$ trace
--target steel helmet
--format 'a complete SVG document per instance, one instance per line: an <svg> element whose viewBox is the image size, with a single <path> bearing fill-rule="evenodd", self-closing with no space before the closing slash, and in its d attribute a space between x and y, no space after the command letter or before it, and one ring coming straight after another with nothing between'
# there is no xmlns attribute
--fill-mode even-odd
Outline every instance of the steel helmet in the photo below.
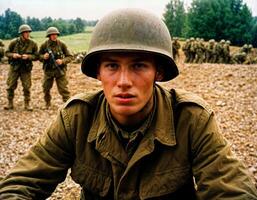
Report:
<svg viewBox="0 0 257 200"><path fill-rule="evenodd" d="M60 34L59 30L55 27L49 27L46 32L46 37L48 37L53 34L55 34L60 35Z"/></svg>
<svg viewBox="0 0 257 200"><path fill-rule="evenodd" d="M20 34L24 32L32 32L32 30L30 26L26 24L24 24L20 26L18 32Z"/></svg>
<svg viewBox="0 0 257 200"><path fill-rule="evenodd" d="M99 54L105 52L147 52L156 55L158 60L158 64L163 67L164 73L164 79L161 81L167 81L174 78L179 74L178 69L172 57L172 43L169 31L163 21L154 15L144 10L138 9L130 9L122 9L112 12L101 19L97 24L94 29L90 43L88 53L83 60L81 67L83 73L91 77L96 78L97 74L97 67L98 63L97 59Z"/></svg>

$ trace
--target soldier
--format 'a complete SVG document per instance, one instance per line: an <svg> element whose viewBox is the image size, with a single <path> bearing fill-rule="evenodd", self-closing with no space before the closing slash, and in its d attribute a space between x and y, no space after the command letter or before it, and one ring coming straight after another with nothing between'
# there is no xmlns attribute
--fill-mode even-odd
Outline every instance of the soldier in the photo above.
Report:
<svg viewBox="0 0 257 200"><path fill-rule="evenodd" d="M247 53L239 51L239 52L236 53L232 55L231 59L231 63L234 64L242 64L246 61L247 55Z"/></svg>
<svg viewBox="0 0 257 200"><path fill-rule="evenodd" d="M34 41L29 38L32 30L30 26L26 24L24 24L19 27L19 31L20 37L17 38L11 41L6 51L6 55L8 58L10 65L7 81L7 90L8 106L4 107L4 109L9 110L14 108L13 103L14 91L17 87L19 77L23 87L25 107L24 105L24 110L32 111L32 109L29 103L30 103L31 73L32 68L33 64L32 61L38 60L38 46Z"/></svg>
<svg viewBox="0 0 257 200"><path fill-rule="evenodd" d="M228 40L227 40L224 45L224 52L223 50L224 56L224 61L226 64L230 63L230 58L231 60L230 55L230 43L232 43Z"/></svg>
<svg viewBox="0 0 257 200"><path fill-rule="evenodd" d="M189 49L189 63L193 63L196 56L196 45L195 38L193 37L190 38Z"/></svg>
<svg viewBox="0 0 257 200"><path fill-rule="evenodd" d="M215 44L215 40L214 39L210 39L206 47L206 62L210 63L214 63L216 60Z"/></svg>
<svg viewBox="0 0 257 200"><path fill-rule="evenodd" d="M235 157L230 149L230 145L223 137L218 127L214 112L207 103L195 94L177 89L166 89L159 85L156 81L169 81L176 77L179 73L171 53L171 37L168 30L163 21L147 11L135 9L122 9L111 13L100 20L97 24L92 35L88 53L81 64L82 72L86 75L101 81L103 90L91 93L81 94L69 100L59 111L58 116L40 139L1 182L0 189L0 199L45 199L51 195L57 185L65 179L67 172L71 167L71 175L74 181L81 185L81 200L89 199L94 200L137 200L164 199L194 200L257 199L257 191L244 165Z"/></svg>
<svg viewBox="0 0 257 200"><path fill-rule="evenodd" d="M239 49L239 53L246 52L244 53L248 53L248 46L249 45L245 44Z"/></svg>
<svg viewBox="0 0 257 200"><path fill-rule="evenodd" d="M218 63L224 63L225 58L224 53L224 49L225 41L223 38L218 44L217 42L216 49L217 58L216 61Z"/></svg>
<svg viewBox="0 0 257 200"><path fill-rule="evenodd" d="M244 60L243 64L254 64L255 60L254 62L254 58L253 47L250 43L247 47L247 55L245 61Z"/></svg>
<svg viewBox="0 0 257 200"><path fill-rule="evenodd" d="M188 63L189 61L189 53L190 41L191 40L187 39L182 47L182 49L184 53L185 57L185 61L183 62Z"/></svg>
<svg viewBox="0 0 257 200"><path fill-rule="evenodd" d="M196 45L195 43L196 52L196 56L194 62L195 63L201 63L199 64L203 63L204 59L205 49L203 41L203 39L197 38Z"/></svg>
<svg viewBox="0 0 257 200"><path fill-rule="evenodd" d="M4 44L2 40L0 38L0 61L1 63L3 56L4 58Z"/></svg>
<svg viewBox="0 0 257 200"><path fill-rule="evenodd" d="M68 81L66 77L67 65L69 63L72 61L72 55L68 49L65 43L57 39L59 35L59 30L55 27L49 27L46 32L46 35L49 39L44 42L40 47L39 53L40 55L40 61L43 62L44 77L43 84L43 88L45 104L45 109L49 109L51 105L51 98L50 91L53 85L54 80L56 81L57 87L60 94L62 97L64 103L69 99L70 95L68 88Z"/></svg>
<svg viewBox="0 0 257 200"><path fill-rule="evenodd" d="M172 43L172 51L174 60L178 60L179 58L179 50L181 46L178 40L179 39L175 37L173 42Z"/></svg>

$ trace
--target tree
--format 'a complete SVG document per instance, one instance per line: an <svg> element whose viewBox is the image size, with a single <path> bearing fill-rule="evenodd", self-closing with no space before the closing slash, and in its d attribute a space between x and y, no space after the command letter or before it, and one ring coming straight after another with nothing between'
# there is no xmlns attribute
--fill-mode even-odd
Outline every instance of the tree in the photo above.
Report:
<svg viewBox="0 0 257 200"><path fill-rule="evenodd" d="M242 4L242 0L193 0L188 14L189 36L200 37L207 39L217 39L215 40L227 39L231 40L233 44L241 45L252 40L252 36L249 30L251 30L253 25L252 22L252 16L250 11L246 4Z"/></svg>
<svg viewBox="0 0 257 200"><path fill-rule="evenodd" d="M172 36L180 36L180 37L185 35L185 32L183 31L185 27L186 14L185 12L184 5L183 1L179 0L172 0L166 5L166 9L164 15L164 21L166 24Z"/></svg>
<svg viewBox="0 0 257 200"><path fill-rule="evenodd" d="M41 22L38 18L34 18L33 16L33 18L27 17L26 22L31 27L33 31L39 31L43 30Z"/></svg>
<svg viewBox="0 0 257 200"><path fill-rule="evenodd" d="M76 27L76 31L77 33L84 32L84 30L85 26L81 18L76 18L73 23L74 23L75 27Z"/></svg>
<svg viewBox="0 0 257 200"><path fill-rule="evenodd" d="M17 36L18 34L18 30L20 25L24 23L24 22L21 16L17 13L13 11L12 11L8 8L2 16L1 15L0 22L0 37L4 39L9 39Z"/></svg>
<svg viewBox="0 0 257 200"><path fill-rule="evenodd" d="M46 17L42 19L41 18L42 29L45 30L50 27L53 22L53 19L50 17Z"/></svg>
<svg viewBox="0 0 257 200"><path fill-rule="evenodd" d="M257 47L257 17L253 18L253 25L254 23L252 30L251 29L252 38L252 42L251 42L254 47Z"/></svg>

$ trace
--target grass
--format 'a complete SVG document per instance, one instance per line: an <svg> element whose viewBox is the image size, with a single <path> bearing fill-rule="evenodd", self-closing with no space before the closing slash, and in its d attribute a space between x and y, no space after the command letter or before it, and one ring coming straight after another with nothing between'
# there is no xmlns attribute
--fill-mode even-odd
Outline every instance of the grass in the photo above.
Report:
<svg viewBox="0 0 257 200"><path fill-rule="evenodd" d="M93 28L94 27L87 27L84 33L72 34L73 35L61 36L61 35L57 38L59 39L65 43L68 47L68 48L72 53L83 52L81 51L86 51L88 50L89 42ZM46 40L49 38L46 38L46 31L37 31L35 32L31 32L31 37L38 45L38 47ZM3 40L3 41L5 45L5 49L7 48L11 40Z"/></svg>

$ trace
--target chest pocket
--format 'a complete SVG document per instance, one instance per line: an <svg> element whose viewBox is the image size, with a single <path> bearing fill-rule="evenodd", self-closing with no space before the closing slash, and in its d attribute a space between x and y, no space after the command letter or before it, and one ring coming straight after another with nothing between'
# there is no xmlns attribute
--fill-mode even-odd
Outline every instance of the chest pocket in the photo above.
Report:
<svg viewBox="0 0 257 200"><path fill-rule="evenodd" d="M88 166L83 166L83 167L73 170L71 176L73 177L74 181L78 183L82 186L85 197L86 196L88 195L85 193L89 193L91 197L91 195L96 196L103 197L107 196L111 188L112 182L112 178L108 175L105 172L94 169Z"/></svg>
<svg viewBox="0 0 257 200"><path fill-rule="evenodd" d="M184 192L192 191L193 190L193 186L191 177L190 172L190 167L188 166L180 166L182 167L177 167L170 170L159 172L155 172L151 174L148 173L144 175L140 184L140 196L142 199L155 198L159 199L163 199L162 196L177 196L176 192L183 193L183 190L185 190Z"/></svg>

